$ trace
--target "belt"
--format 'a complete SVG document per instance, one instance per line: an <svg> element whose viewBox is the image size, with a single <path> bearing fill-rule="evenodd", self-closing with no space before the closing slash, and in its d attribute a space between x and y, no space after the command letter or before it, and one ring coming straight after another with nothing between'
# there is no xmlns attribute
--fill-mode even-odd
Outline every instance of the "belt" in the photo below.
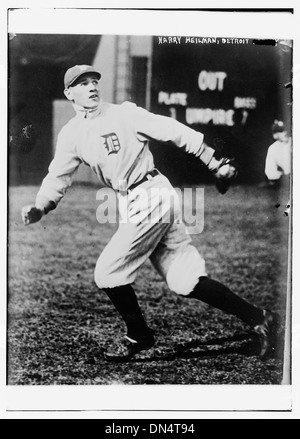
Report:
<svg viewBox="0 0 300 439"><path fill-rule="evenodd" d="M154 169L154 170L147 173L144 178L143 178L137 182L131 185L128 189L128 191L131 191L141 184L147 181L152 179L154 177L158 175L159 175L159 171L156 169Z"/></svg>

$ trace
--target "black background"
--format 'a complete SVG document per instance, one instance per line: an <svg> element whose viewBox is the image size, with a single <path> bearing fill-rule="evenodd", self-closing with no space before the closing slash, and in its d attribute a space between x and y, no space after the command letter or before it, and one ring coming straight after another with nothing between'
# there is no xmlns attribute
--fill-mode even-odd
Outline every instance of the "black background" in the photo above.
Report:
<svg viewBox="0 0 300 439"><path fill-rule="evenodd" d="M217 38L218 43L187 43L184 36L179 44L173 43L159 43L159 37L154 37L153 50L153 58L151 111L161 114L170 115L169 106L158 103L158 91L187 93L188 99L187 106L195 108L234 109L234 97L256 97L257 108L248 110L248 117L245 125L241 125L242 109L235 110L234 126L194 124L190 127L204 133L206 141L217 149L221 148L224 154L236 156L240 168L239 181L245 183L256 183L264 180L264 167L267 148L272 142L271 126L274 119L284 120L287 124L291 125L291 88L289 83L291 79L291 49L273 40L264 41L258 40L244 40L245 44L223 43L221 38ZM206 181L209 177L197 159L181 151L168 148L162 149L159 144L153 143L152 148L158 168L167 174L175 184ZM199 72L203 71L226 72L223 91L213 90L200 90L198 83ZM185 107L173 105L177 110L177 120L187 124L185 117Z"/></svg>

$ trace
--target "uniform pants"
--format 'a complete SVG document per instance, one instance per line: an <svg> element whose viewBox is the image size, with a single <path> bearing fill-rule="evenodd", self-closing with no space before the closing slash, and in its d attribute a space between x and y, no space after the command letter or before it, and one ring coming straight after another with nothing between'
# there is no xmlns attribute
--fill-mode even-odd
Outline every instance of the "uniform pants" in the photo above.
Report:
<svg viewBox="0 0 300 439"><path fill-rule="evenodd" d="M172 291L178 294L187 295L192 291L198 282L200 276L206 276L205 262L197 250L192 244L190 238L182 221L178 195L166 177L159 174L125 194L118 193L120 220L118 229L99 257L95 270L95 282L99 288L112 288L123 285L132 284L135 280L140 268L149 257L153 265L165 280Z"/></svg>

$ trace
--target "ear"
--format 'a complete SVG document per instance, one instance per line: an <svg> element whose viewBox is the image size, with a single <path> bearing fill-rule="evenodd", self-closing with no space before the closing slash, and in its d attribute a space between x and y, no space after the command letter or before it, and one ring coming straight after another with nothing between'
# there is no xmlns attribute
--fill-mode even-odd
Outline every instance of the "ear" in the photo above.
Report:
<svg viewBox="0 0 300 439"><path fill-rule="evenodd" d="M64 93L67 99L71 101L75 100L74 99L73 96L73 92L71 88L68 88L64 90Z"/></svg>

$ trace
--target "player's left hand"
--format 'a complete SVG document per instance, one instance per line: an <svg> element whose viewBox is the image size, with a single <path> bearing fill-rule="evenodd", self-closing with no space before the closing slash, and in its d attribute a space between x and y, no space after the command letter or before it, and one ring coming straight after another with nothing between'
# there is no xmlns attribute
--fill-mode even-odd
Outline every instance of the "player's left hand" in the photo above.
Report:
<svg viewBox="0 0 300 439"><path fill-rule="evenodd" d="M224 158L219 159L221 160L215 160L215 168L211 170L214 177L216 187L221 194L225 194L236 177L238 172L236 164L234 159Z"/></svg>

